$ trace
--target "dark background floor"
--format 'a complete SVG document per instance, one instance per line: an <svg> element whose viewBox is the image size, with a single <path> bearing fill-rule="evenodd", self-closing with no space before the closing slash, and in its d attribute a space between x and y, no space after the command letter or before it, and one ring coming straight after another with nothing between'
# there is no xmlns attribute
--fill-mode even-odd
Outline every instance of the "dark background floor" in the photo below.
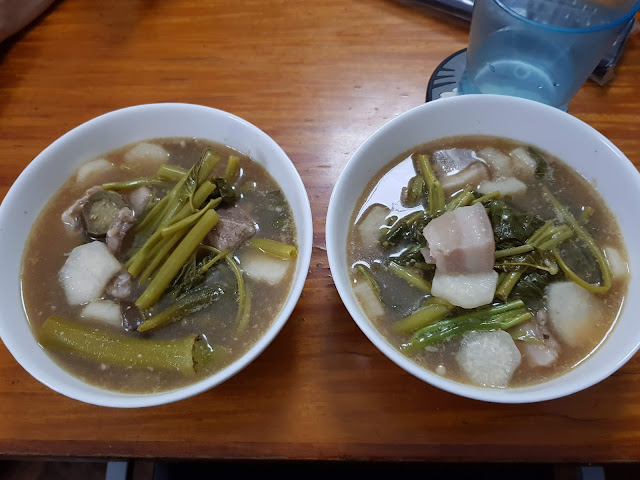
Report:
<svg viewBox="0 0 640 480"><path fill-rule="evenodd" d="M146 461L112 462L35 460L0 460L0 480L166 480L211 478L236 479L248 475L260 476L275 475L279 478L294 478L299 479L301 475L323 477L330 475L399 478L431 478L446 480L460 478L502 480L625 480L640 479L640 464L627 463L604 465L484 464L418 463L409 462L399 463L374 462L358 463L337 461L333 462L270 462L256 461L236 462L158 462Z"/></svg>

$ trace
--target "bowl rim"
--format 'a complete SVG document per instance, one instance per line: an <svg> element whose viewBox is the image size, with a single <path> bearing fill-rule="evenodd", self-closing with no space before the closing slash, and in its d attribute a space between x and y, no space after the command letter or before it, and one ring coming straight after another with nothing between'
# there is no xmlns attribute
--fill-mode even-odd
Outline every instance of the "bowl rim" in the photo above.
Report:
<svg viewBox="0 0 640 480"><path fill-rule="evenodd" d="M553 107L529 99L495 94L469 94L438 99L418 105L398 115L375 130L360 144L348 160L334 185L329 202L325 224L327 254L329 265L336 288L343 303L353 320L364 334L385 356L399 367L421 380L439 389L459 396L490 403L515 404L543 402L567 396L588 388L607 378L621 367L640 350L640 337L635 342L635 346L626 353L623 357L597 376L585 377L573 388L559 387L549 391L543 387L546 382L532 386L501 389L486 388L458 382L443 377L420 366L409 359L393 347L371 323L351 296L352 290L350 284L343 282L342 273L346 266L346 259L342 257L344 245L339 245L336 232L341 217L345 211L345 206L338 203L338 194L348 183L352 171L370 144L392 131L399 125L421 115L426 111L444 106L476 102L487 107L499 104L521 107L553 117L557 117L559 122L566 122L592 136L612 151L615 156L621 160L620 169L633 177L640 192L640 173L624 153L602 134L585 122L568 113ZM379 169L372 174L378 174ZM404 152L397 152L398 156Z"/></svg>
<svg viewBox="0 0 640 480"><path fill-rule="evenodd" d="M63 387L43 375L37 363L29 360L23 353L24 348L20 345L6 321L0 320L0 338L15 360L34 378L54 391L78 401L99 406L118 408L135 408L156 406L186 399L204 392L224 382L238 373L259 357L280 332L290 317L302 293L311 259L313 239L313 221L308 192L294 163L278 143L268 134L243 118L223 110L199 104L172 102L162 102L128 106L103 113L76 126L53 141L38 154L20 173L7 192L0 206L0 226L12 215L8 206L14 204L18 196L17 190L43 165L55 158L68 142L72 143L86 134L122 116L129 117L150 112L158 115L179 112L185 115L193 113L205 115L215 121L237 123L247 130L247 134L255 135L261 144L271 149L271 155L278 158L287 170L290 177L287 181L296 190L296 198L302 213L296 220L297 235L299 244L293 281L287 297L280 312L266 331L243 355L219 371L194 383L174 389L153 393L127 393L101 388L86 382L71 374L55 362L56 368L64 375L85 386L82 390ZM0 243L11 237L0 229ZM28 323L20 297L23 322ZM42 348L33 335L37 348ZM45 205L40 205L38 214ZM116 146L109 151L120 147Z"/></svg>

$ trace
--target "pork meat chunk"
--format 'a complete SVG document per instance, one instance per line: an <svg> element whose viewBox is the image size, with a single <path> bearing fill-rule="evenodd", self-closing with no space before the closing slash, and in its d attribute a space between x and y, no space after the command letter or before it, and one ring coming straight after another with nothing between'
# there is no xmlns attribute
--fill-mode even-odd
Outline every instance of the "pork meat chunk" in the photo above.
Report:
<svg viewBox="0 0 640 480"><path fill-rule="evenodd" d="M73 204L62 213L61 218L62 222L71 230L77 232L82 232L83 228L82 225L81 214L83 206L85 205L91 195L103 189L101 185L97 185L86 190L84 195L73 203Z"/></svg>
<svg viewBox="0 0 640 480"><path fill-rule="evenodd" d="M482 205L479 203L471 206L458 208L450 212L445 213L429 222L424 229L423 232L428 244L430 256L434 258L438 270L443 273L450 274L459 274L489 272L493 269L495 245L492 227L488 216Z"/></svg>
<svg viewBox="0 0 640 480"><path fill-rule="evenodd" d="M118 212L118 216L109 228L106 234L106 245L112 253L117 254L120 250L122 244L127 233L136 222L136 219L131 209L124 207Z"/></svg>
<svg viewBox="0 0 640 480"><path fill-rule="evenodd" d="M560 353L560 346L546 325L548 321L548 315L546 310L539 310L532 319L515 327L512 332L519 336L523 336L522 341L516 342L524 358L529 366L534 367L544 367L552 365L555 363Z"/></svg>
<svg viewBox="0 0 640 480"><path fill-rule="evenodd" d="M220 250L234 250L256 233L257 229L255 222L240 208L234 207L235 208L222 209L218 211L220 218L218 222L206 237L206 242L212 246Z"/></svg>
<svg viewBox="0 0 640 480"><path fill-rule="evenodd" d="M131 297L132 292L133 278L126 269L123 268L115 275L107 285L105 289L106 293L118 299L125 299Z"/></svg>

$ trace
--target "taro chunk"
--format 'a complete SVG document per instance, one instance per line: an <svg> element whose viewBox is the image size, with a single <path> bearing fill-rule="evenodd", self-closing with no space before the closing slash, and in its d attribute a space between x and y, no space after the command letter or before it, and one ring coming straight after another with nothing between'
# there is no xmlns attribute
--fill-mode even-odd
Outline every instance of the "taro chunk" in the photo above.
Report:
<svg viewBox="0 0 640 480"><path fill-rule="evenodd" d="M484 159L489 166L493 177L495 178L512 176L513 172L513 166L511 158L493 147L486 147L478 152L478 156Z"/></svg>
<svg viewBox="0 0 640 480"><path fill-rule="evenodd" d="M379 204L374 204L366 210L362 217L358 221L357 226L357 230L362 240L362 243L365 248L372 248L377 246L382 232L381 227L385 226L385 222L390 212L386 206Z"/></svg>
<svg viewBox="0 0 640 480"><path fill-rule="evenodd" d="M367 281L358 281L353 287L353 291L368 317L378 318L384 315L384 307Z"/></svg>
<svg viewBox="0 0 640 480"><path fill-rule="evenodd" d="M536 170L538 166L536 159L532 157L527 148L523 147L519 147L510 152L510 156L514 159L514 166L522 178L526 180L530 180L534 178Z"/></svg>
<svg viewBox="0 0 640 480"><path fill-rule="evenodd" d="M488 194L497 191L503 196L514 196L522 194L526 192L527 186L521 181L514 177L509 177L507 178L502 178L492 181L486 181L480 184L478 188L478 191L483 194Z"/></svg>
<svg viewBox="0 0 640 480"><path fill-rule="evenodd" d="M81 313L81 317L91 320L102 322L102 323L122 328L122 317L120 307L116 302L109 300L94 300L85 306Z"/></svg>
<svg viewBox="0 0 640 480"><path fill-rule="evenodd" d="M290 265L290 261L281 259L259 252L248 252L243 255L241 262L242 268L246 275L255 280L266 283L270 285L275 285L282 281L285 276Z"/></svg>
<svg viewBox="0 0 640 480"><path fill-rule="evenodd" d="M92 180L99 175L110 170L114 167L114 164L103 158L99 158L88 162L82 165L77 171L76 178L78 182L83 182L87 181Z"/></svg>
<svg viewBox="0 0 640 480"><path fill-rule="evenodd" d="M440 178L457 174L469 167L471 165L477 163L482 163L482 159L478 158L474 151L470 149L458 148L447 149L439 150L433 153L431 160L432 165L436 174Z"/></svg>
<svg viewBox="0 0 640 480"><path fill-rule="evenodd" d="M471 165L458 173L440 178L440 181L443 191L447 196L465 188L470 188L475 190L481 183L489 179L489 171L486 165L483 163L478 162Z"/></svg>
<svg viewBox="0 0 640 480"><path fill-rule="evenodd" d="M617 249L613 247L606 247L604 250L605 255L609 265L612 276L615 279L623 278L629 275L629 268L626 261L622 257Z"/></svg>
<svg viewBox="0 0 640 480"><path fill-rule="evenodd" d="M473 150L458 148L435 151L431 160L436 175L440 181L442 187L445 194L449 195L457 191L467 187L474 189L483 181L489 179L489 169L483 160L477 156Z"/></svg>
<svg viewBox="0 0 640 480"><path fill-rule="evenodd" d="M510 334L502 330L493 331L476 331L466 334L461 341L461 346L456 356L457 361L472 383L485 387L504 388L509 384L513 374L521 362L521 355Z"/></svg>
<svg viewBox="0 0 640 480"><path fill-rule="evenodd" d="M552 283L547 290L547 308L551 324L561 341L571 346L585 345L591 338L600 316L597 300L593 294L573 282L567 281Z"/></svg>
<svg viewBox="0 0 640 480"><path fill-rule="evenodd" d="M90 302L101 296L110 280L121 268L120 262L115 258L104 243L97 241L77 246L72 250L59 273L59 279L65 292L69 305L78 305Z"/></svg>
<svg viewBox="0 0 640 480"><path fill-rule="evenodd" d="M423 231L428 244L430 255L434 258L438 271L449 274L488 272L493 269L494 261L495 242L491 222L481 203L466 207L461 207L437 217L427 224Z"/></svg>
<svg viewBox="0 0 640 480"><path fill-rule="evenodd" d="M124 158L124 162L128 164L143 164L159 166L169 161L169 153L161 146L149 143L142 142L133 147L133 148L125 153Z"/></svg>
<svg viewBox="0 0 640 480"><path fill-rule="evenodd" d="M474 308L491 303L495 295L498 277L498 273L494 271L466 274L448 274L441 272L437 267L432 282L432 294L437 297L442 298L454 305L469 309Z"/></svg>

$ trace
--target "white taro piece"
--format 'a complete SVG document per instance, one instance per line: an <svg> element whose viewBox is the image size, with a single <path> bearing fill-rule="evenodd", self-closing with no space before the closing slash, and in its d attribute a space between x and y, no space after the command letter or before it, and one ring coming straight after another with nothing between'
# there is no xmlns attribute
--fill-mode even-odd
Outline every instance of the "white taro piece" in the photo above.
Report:
<svg viewBox="0 0 640 480"><path fill-rule="evenodd" d="M72 250L59 273L59 279L66 294L67 302L71 305L78 305L90 302L101 296L110 279L122 268L120 263L112 254L104 243L97 241L81 245Z"/></svg>
<svg viewBox="0 0 640 480"><path fill-rule="evenodd" d="M513 374L521 361L521 355L510 334L502 330L492 331L474 331L467 334L463 337L460 348L456 356L457 361L472 383L486 387L503 388L507 386Z"/></svg>

